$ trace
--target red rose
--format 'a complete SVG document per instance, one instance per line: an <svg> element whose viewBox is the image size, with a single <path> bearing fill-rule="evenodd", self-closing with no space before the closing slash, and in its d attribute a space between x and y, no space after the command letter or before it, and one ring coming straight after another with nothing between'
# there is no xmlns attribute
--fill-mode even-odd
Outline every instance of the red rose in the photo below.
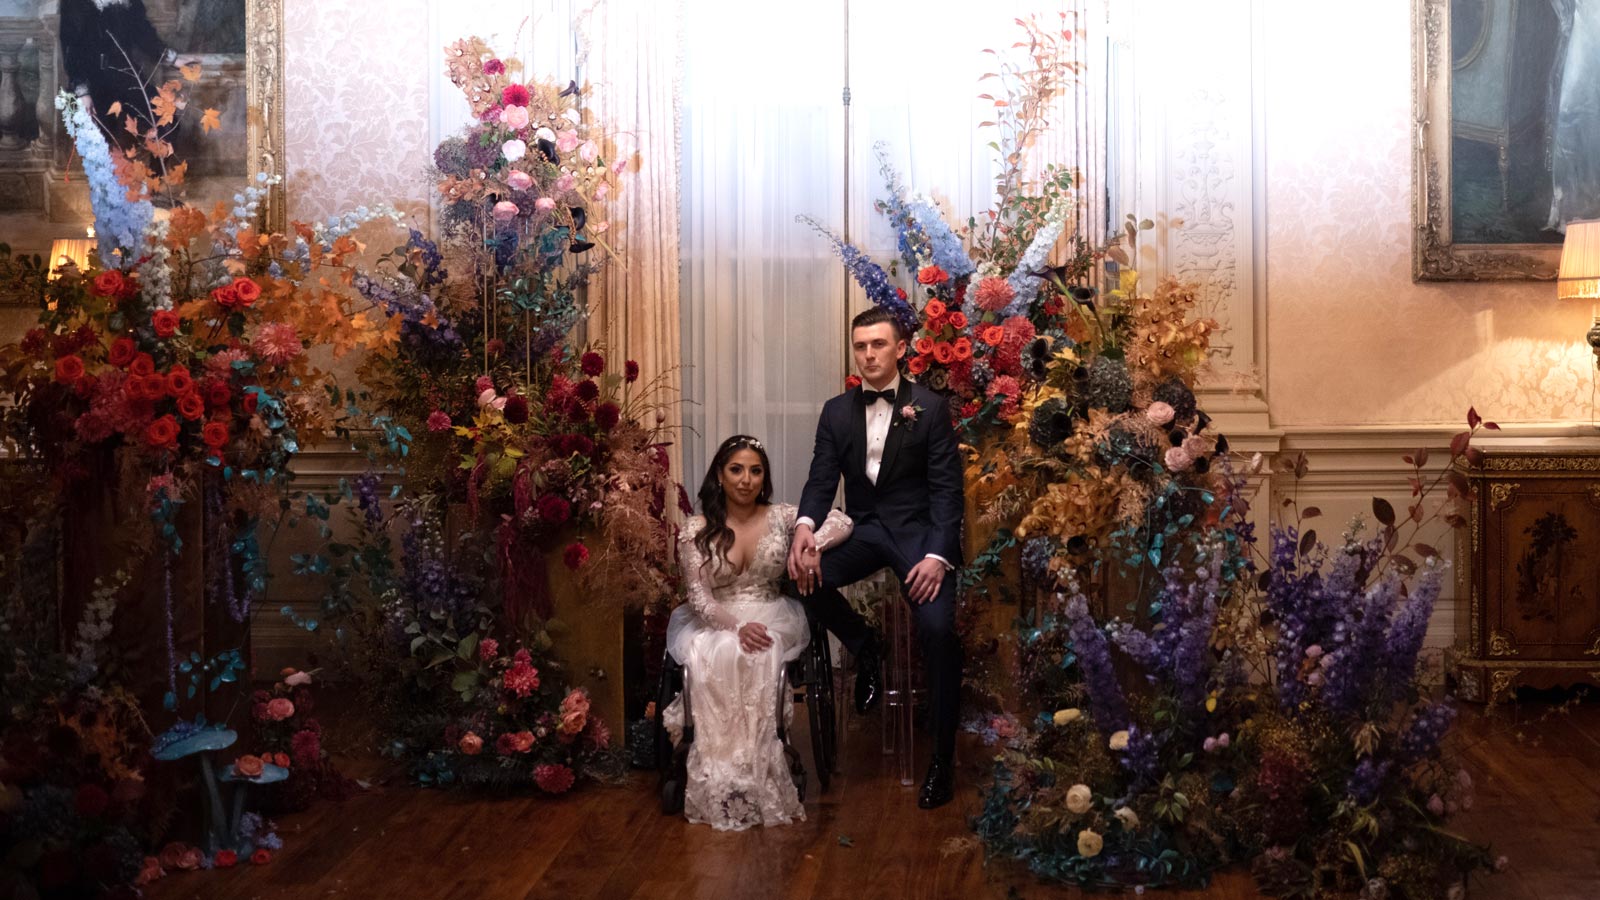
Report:
<svg viewBox="0 0 1600 900"><path fill-rule="evenodd" d="M152 375L155 371L154 362L150 354L146 353L138 353L134 358L129 366L129 370L131 374L143 377Z"/></svg>
<svg viewBox="0 0 1600 900"><path fill-rule="evenodd" d="M57 381L68 384L78 381L85 374L85 367L81 358L74 354L61 357L56 361L55 372L55 377Z"/></svg>
<svg viewBox="0 0 1600 900"><path fill-rule="evenodd" d="M507 422L514 425L526 424L529 418L529 406L526 398L521 395L515 395L507 399L503 412Z"/></svg>
<svg viewBox="0 0 1600 900"><path fill-rule="evenodd" d="M204 385L204 395L207 403L211 406L217 408L222 408L227 406L231 398L231 390L225 382L214 380L209 380Z"/></svg>
<svg viewBox="0 0 1600 900"><path fill-rule="evenodd" d="M106 270L97 275L92 281L92 292L100 296L107 297L116 297L121 295L128 287L123 275L119 270Z"/></svg>
<svg viewBox="0 0 1600 900"><path fill-rule="evenodd" d="M177 405L179 412L185 419L194 420L202 418L205 412L205 405L203 400L197 392L192 390L179 396Z"/></svg>
<svg viewBox="0 0 1600 900"><path fill-rule="evenodd" d="M180 325L180 320L177 314L170 310L157 310L152 317L152 325L158 337L168 338L177 332Z"/></svg>
<svg viewBox="0 0 1600 900"><path fill-rule="evenodd" d="M224 849L216 852L213 858L213 866L219 868L230 868L236 865L238 861L238 856L235 850Z"/></svg>
<svg viewBox="0 0 1600 900"><path fill-rule="evenodd" d="M950 314L949 323L958 331L964 329L968 326L968 319L964 313L958 311Z"/></svg>
<svg viewBox="0 0 1600 900"><path fill-rule="evenodd" d="M620 422L621 409L614 403L608 401L600 405L595 412L595 421L603 430L610 431Z"/></svg>
<svg viewBox="0 0 1600 900"><path fill-rule="evenodd" d="M250 307L261 295L262 291L260 286L250 278L241 276L234 279L231 285L240 307Z"/></svg>
<svg viewBox="0 0 1600 900"><path fill-rule="evenodd" d="M213 421L207 423L202 429L201 435L204 443L214 450L219 450L227 444L231 433L227 424L220 421Z"/></svg>
<svg viewBox="0 0 1600 900"><path fill-rule="evenodd" d="M849 375L845 380L845 387L847 391L858 387L862 384L862 380L859 376L853 375Z"/></svg>
<svg viewBox="0 0 1600 900"><path fill-rule="evenodd" d="M94 819L100 817L110 804L110 797L103 788L94 784L86 784L79 788L74 798L74 805L77 812L85 818Z"/></svg>
<svg viewBox="0 0 1600 900"><path fill-rule="evenodd" d="M136 398L153 401L158 400L166 396L167 381L164 376L156 374L145 376L132 376L129 380L130 391Z"/></svg>
<svg viewBox="0 0 1600 900"><path fill-rule="evenodd" d="M146 429L145 439L148 446L157 449L175 449L180 427L173 415L167 414L153 421Z"/></svg>
<svg viewBox="0 0 1600 900"><path fill-rule="evenodd" d="M913 348L918 354L927 354L932 352L935 341L933 337L925 335L915 341Z"/></svg>
<svg viewBox="0 0 1600 900"><path fill-rule="evenodd" d="M119 367L125 367L133 361L137 353L135 341L128 337L121 337L114 341L110 348L108 355L108 361L113 365Z"/></svg>
<svg viewBox="0 0 1600 900"><path fill-rule="evenodd" d="M191 391L194 387L193 379L187 369L179 367L168 372L166 376L166 392L175 397L180 396Z"/></svg>
<svg viewBox="0 0 1600 900"><path fill-rule="evenodd" d="M943 269L936 265L931 265L922 268L918 273L917 278L918 282L923 285L937 285L948 281L950 276Z"/></svg>
<svg viewBox="0 0 1600 900"><path fill-rule="evenodd" d="M266 848L259 848L253 852L250 858L252 863L256 865L263 865L269 863L272 858L272 854Z"/></svg>
<svg viewBox="0 0 1600 900"><path fill-rule="evenodd" d="M635 382L640 376L640 365L635 361L631 360L627 360L625 364L625 380L629 383Z"/></svg>
<svg viewBox="0 0 1600 900"><path fill-rule="evenodd" d="M968 360L972 358L973 352L971 341L965 337L961 337L956 339L953 345L955 360Z"/></svg>
<svg viewBox="0 0 1600 900"><path fill-rule="evenodd" d="M574 542L565 549L563 557L565 565L572 570L578 570L588 561L590 553L587 547L581 542Z"/></svg>
<svg viewBox="0 0 1600 900"><path fill-rule="evenodd" d="M955 360L956 356L955 351L950 343L941 341L935 344L933 348L933 355L936 361L943 365L947 365Z"/></svg>
<svg viewBox="0 0 1600 900"><path fill-rule="evenodd" d="M260 394L256 391L246 391L242 400L242 405L243 409L246 414L254 414L257 408Z"/></svg>
<svg viewBox="0 0 1600 900"><path fill-rule="evenodd" d="M502 90L501 103L505 106L527 106L530 101L530 93L525 85L517 84L510 84Z"/></svg>
<svg viewBox="0 0 1600 900"><path fill-rule="evenodd" d="M213 289L210 293L211 298L220 306L230 310L236 308L239 304L237 296L231 285L227 285Z"/></svg>
<svg viewBox="0 0 1600 900"><path fill-rule="evenodd" d="M907 367L910 374L919 375L926 371L930 363L930 356L926 355L919 355L910 360Z"/></svg>

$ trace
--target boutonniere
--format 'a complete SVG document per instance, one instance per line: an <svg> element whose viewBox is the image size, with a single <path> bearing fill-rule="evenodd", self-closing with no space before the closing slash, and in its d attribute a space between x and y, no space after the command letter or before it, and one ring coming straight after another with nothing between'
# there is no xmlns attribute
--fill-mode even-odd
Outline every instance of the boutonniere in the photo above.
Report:
<svg viewBox="0 0 1600 900"><path fill-rule="evenodd" d="M923 410L921 406L913 403L902 406L899 410L897 421L907 423L914 424Z"/></svg>

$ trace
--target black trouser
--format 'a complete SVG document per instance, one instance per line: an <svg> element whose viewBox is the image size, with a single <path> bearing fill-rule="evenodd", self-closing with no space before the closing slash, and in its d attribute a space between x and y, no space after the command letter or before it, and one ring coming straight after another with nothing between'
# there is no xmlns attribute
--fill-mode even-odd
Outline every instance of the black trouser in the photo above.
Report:
<svg viewBox="0 0 1600 900"><path fill-rule="evenodd" d="M879 522L869 521L857 524L849 540L824 552L821 557L821 585L804 601L831 632L855 654L862 650L871 630L840 593L838 589L861 580L884 568L890 568L900 581L903 595L910 570L920 559L909 561ZM948 571L932 601L911 606L921 650L937 756L952 760L959 717L962 659L962 647L956 629L956 600L957 572Z"/></svg>

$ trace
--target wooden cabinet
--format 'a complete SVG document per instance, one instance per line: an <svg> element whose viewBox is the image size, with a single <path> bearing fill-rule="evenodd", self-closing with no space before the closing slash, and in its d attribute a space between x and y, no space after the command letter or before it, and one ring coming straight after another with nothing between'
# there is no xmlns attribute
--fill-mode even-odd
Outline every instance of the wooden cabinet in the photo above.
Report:
<svg viewBox="0 0 1600 900"><path fill-rule="evenodd" d="M1479 702L1506 699L1516 686L1550 687L1578 683L1600 684L1600 451L1574 453L1489 452L1479 465L1465 471L1476 491L1469 528L1470 552L1461 571L1469 600L1466 616L1457 616L1459 694L1465 699Z"/></svg>

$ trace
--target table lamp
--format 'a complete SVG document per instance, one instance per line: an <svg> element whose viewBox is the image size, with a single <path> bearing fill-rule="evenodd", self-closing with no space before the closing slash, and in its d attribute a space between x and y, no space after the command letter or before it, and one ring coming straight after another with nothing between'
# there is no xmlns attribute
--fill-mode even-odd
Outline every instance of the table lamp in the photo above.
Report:
<svg viewBox="0 0 1600 900"><path fill-rule="evenodd" d="M1600 302L1600 220L1568 222L1558 271L1557 282L1558 299L1588 300L1592 303ZM1597 365L1600 365L1600 316L1596 316L1586 339L1596 355Z"/></svg>

